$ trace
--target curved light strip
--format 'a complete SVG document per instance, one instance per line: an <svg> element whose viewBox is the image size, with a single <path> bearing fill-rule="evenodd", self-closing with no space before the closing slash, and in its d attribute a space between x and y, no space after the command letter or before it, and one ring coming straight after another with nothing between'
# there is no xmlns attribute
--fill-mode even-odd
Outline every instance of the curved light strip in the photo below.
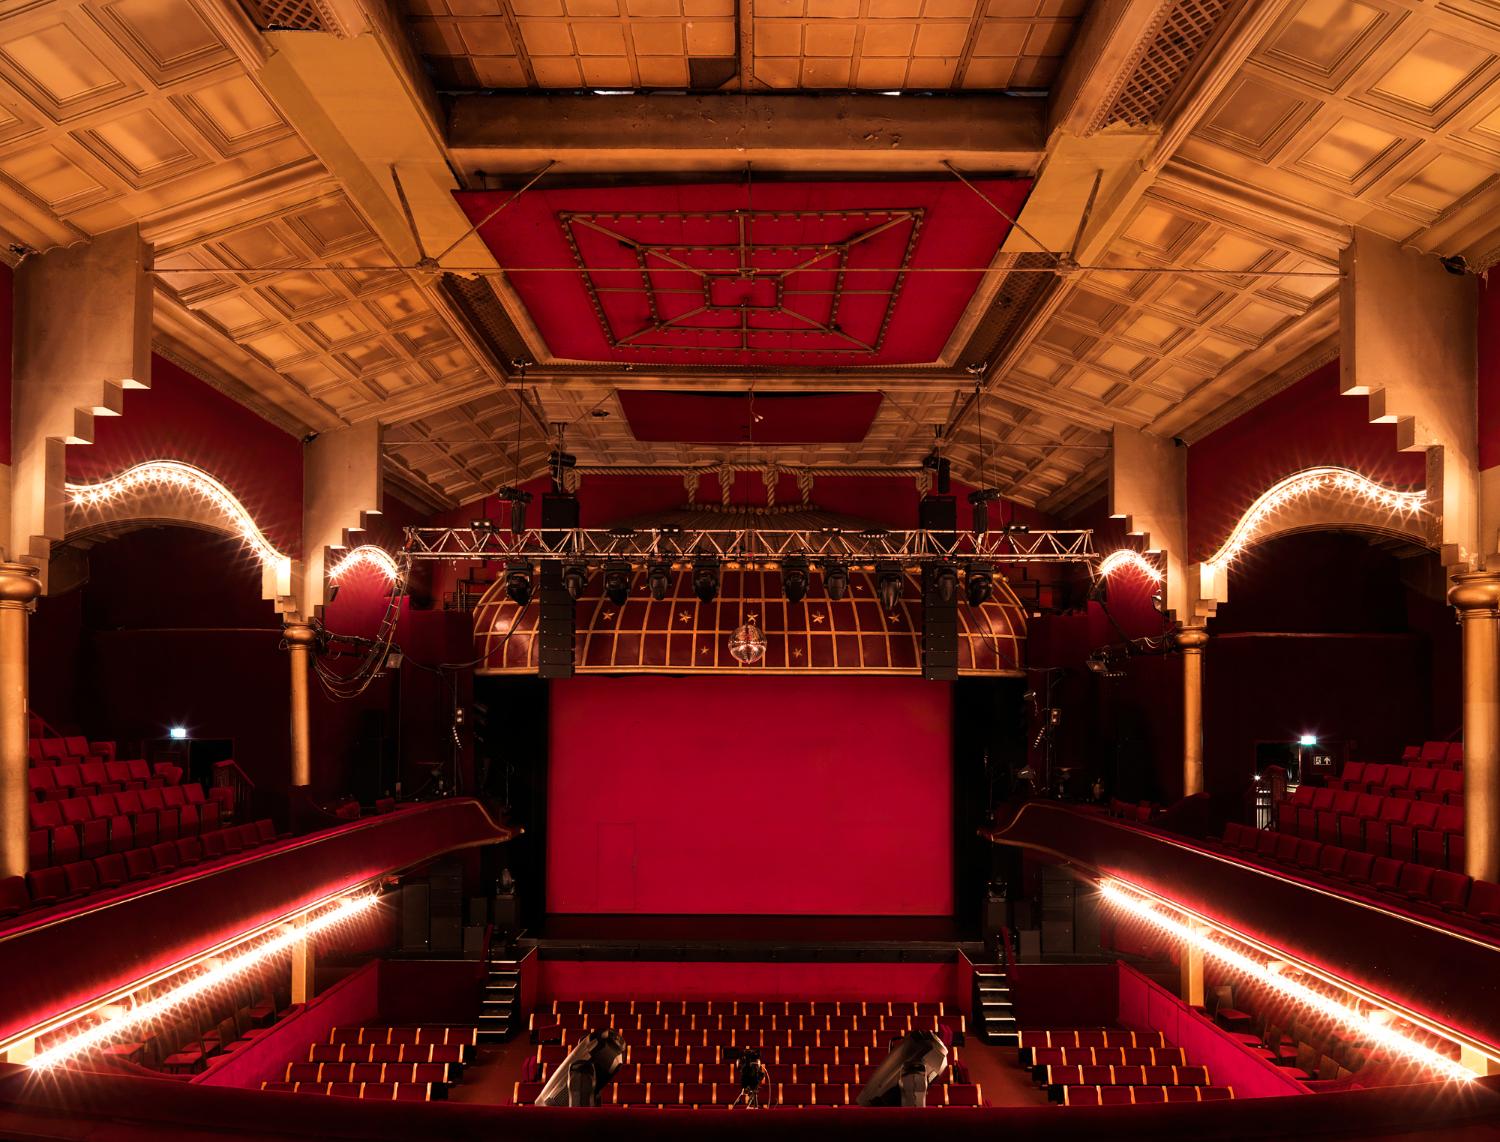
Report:
<svg viewBox="0 0 1500 1142"><path fill-rule="evenodd" d="M383 548L376 545L366 544L348 550L328 571L329 582L338 582L342 576L362 566L371 568L379 572L390 582L395 583L401 576L395 559Z"/></svg>
<svg viewBox="0 0 1500 1142"><path fill-rule="evenodd" d="M300 923L283 924L280 933L220 962L206 971L136 1006L128 1008L119 1018L105 1020L34 1055L26 1064L33 1069L44 1070L66 1062L121 1036L127 1029L161 1019L186 1002L227 984L243 973L325 930L355 918L375 906L379 899L373 892L342 899L333 907Z"/></svg>
<svg viewBox="0 0 1500 1142"><path fill-rule="evenodd" d="M1323 466L1307 469L1281 480L1259 496L1239 520L1223 545L1204 564L1217 571L1226 567L1251 544L1269 519L1294 500L1322 491L1340 492L1362 500L1371 506L1406 515L1420 513L1426 498L1425 491L1408 492L1386 487L1352 470L1340 467Z"/></svg>
<svg viewBox="0 0 1500 1142"><path fill-rule="evenodd" d="M67 484L65 488L73 504L80 507L93 507L107 504L143 490L165 488L200 496L227 519L264 565L282 568L290 566L290 557L279 552L269 541L245 507L224 484L203 470L179 461L160 460L139 464L108 480L94 484Z"/></svg>
<svg viewBox="0 0 1500 1142"><path fill-rule="evenodd" d="M1099 573L1106 577L1123 568L1132 567L1152 581L1159 584L1165 579L1163 573L1140 553L1129 549L1120 549L1111 553L1103 559L1099 566Z"/></svg>
<svg viewBox="0 0 1500 1142"><path fill-rule="evenodd" d="M1393 1054L1439 1073L1451 1081L1468 1082L1477 1077L1474 1071L1449 1057L1376 1021L1366 1014L1277 971L1268 963L1262 963L1157 908L1153 902L1131 891L1121 882L1106 879L1100 882L1100 894L1107 902L1140 919L1155 925L1158 929L1290 999L1306 1005L1385 1048ZM1227 930L1215 926L1215 930L1233 938Z"/></svg>

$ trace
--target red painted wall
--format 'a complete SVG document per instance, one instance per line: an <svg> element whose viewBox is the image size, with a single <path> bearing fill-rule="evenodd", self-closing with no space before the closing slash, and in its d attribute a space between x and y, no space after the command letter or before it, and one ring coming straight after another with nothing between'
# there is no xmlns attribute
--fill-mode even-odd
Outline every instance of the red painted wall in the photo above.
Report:
<svg viewBox="0 0 1500 1142"><path fill-rule="evenodd" d="M1365 399L1340 395L1339 362L1334 360L1190 447L1187 460L1188 541L1195 558L1211 555L1256 497L1274 482L1301 469L1326 463L1348 466L1383 484L1420 488L1426 479L1423 454L1397 452L1395 425L1368 423Z"/></svg>
<svg viewBox="0 0 1500 1142"><path fill-rule="evenodd" d="M829 1001L879 1000L893 1002L968 1002L957 990L957 963L804 963L607 961L542 960L538 966L540 1002L563 998L676 999L731 999Z"/></svg>
<svg viewBox="0 0 1500 1142"><path fill-rule="evenodd" d="M106 479L139 462L156 459L175 459L194 464L215 476L241 500L268 538L284 553L295 556L300 553L303 455L300 441L164 358L152 356L152 389L127 391L123 417L96 417L94 443L67 449L68 479L83 482Z"/></svg>
<svg viewBox="0 0 1500 1142"><path fill-rule="evenodd" d="M919 679L584 678L552 684L548 832L548 910L561 913L947 915L953 911L949 687Z"/></svg>

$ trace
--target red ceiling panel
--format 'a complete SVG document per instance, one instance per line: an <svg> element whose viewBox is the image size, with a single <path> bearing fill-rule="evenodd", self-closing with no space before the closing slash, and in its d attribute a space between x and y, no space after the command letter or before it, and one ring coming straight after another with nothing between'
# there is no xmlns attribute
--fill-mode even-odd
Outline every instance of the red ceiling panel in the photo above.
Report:
<svg viewBox="0 0 1500 1142"><path fill-rule="evenodd" d="M528 191L478 230L506 273L555 357L574 360L686 365L823 366L926 364L936 360L1010 227L1003 216L971 188L955 180L880 182L813 182L588 188ZM1014 218L1032 185L1029 179L989 179L974 184L984 196ZM457 192L460 207L477 223L506 201L510 192Z"/></svg>
<svg viewBox="0 0 1500 1142"><path fill-rule="evenodd" d="M883 399L880 393L756 393L752 434L751 405L746 393L708 393L621 389L618 395L631 430L636 440L693 443L742 443L752 440L758 444L856 443L864 439Z"/></svg>

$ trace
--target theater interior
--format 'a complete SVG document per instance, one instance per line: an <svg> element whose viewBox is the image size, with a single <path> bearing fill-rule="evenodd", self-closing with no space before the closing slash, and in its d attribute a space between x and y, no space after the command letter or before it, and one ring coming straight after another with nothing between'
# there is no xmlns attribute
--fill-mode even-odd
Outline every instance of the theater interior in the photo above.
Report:
<svg viewBox="0 0 1500 1142"><path fill-rule="evenodd" d="M0 1138L26 1140L697 1138L1500 1139L1500 283L1500 4L1492 0L0 0Z"/></svg>

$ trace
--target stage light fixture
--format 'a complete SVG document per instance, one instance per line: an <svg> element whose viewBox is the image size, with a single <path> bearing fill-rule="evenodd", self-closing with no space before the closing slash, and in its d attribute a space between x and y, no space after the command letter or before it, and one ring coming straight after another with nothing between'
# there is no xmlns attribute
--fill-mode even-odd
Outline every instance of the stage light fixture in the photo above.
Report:
<svg viewBox="0 0 1500 1142"><path fill-rule="evenodd" d="M695 561L693 571L693 592L701 603L709 603L715 599L719 590L719 559L715 556L699 555Z"/></svg>
<svg viewBox="0 0 1500 1142"><path fill-rule="evenodd" d="M980 489L970 493L968 498L972 511L971 531L976 535L984 535L989 529L989 504L1000 499L1000 493L994 489Z"/></svg>
<svg viewBox="0 0 1500 1142"><path fill-rule="evenodd" d="M511 530L515 535L526 532L526 521L527 507L533 498L531 493L515 487L508 486L500 489L497 493L497 498L510 503L511 509L510 517L511 523Z"/></svg>
<svg viewBox="0 0 1500 1142"><path fill-rule="evenodd" d="M941 1035L934 1031L912 1030L892 1044L888 1056L877 1068L856 1099L858 1105L867 1107L880 1106L926 1107L928 1087L941 1076L948 1066L948 1048Z"/></svg>
<svg viewBox="0 0 1500 1142"><path fill-rule="evenodd" d="M942 603L949 603L954 599L958 584L958 575L956 567L952 563L942 562L932 565L930 572Z"/></svg>
<svg viewBox="0 0 1500 1142"><path fill-rule="evenodd" d="M847 595L849 588L849 575L847 566L839 562L830 560L823 563L822 569L825 591L829 599L836 601L841 600Z"/></svg>
<svg viewBox="0 0 1500 1142"><path fill-rule="evenodd" d="M519 606L526 606L532 597L533 589L533 569L529 562L510 563L507 568L505 589L508 597Z"/></svg>
<svg viewBox="0 0 1500 1142"><path fill-rule="evenodd" d="M670 562L663 561L652 564L648 569L647 580L650 593L653 600L660 601L666 598L671 588L671 580L672 568Z"/></svg>
<svg viewBox="0 0 1500 1142"><path fill-rule="evenodd" d="M876 574L877 578L877 593L883 608L887 614L894 613L899 605L903 589L903 573L899 565L891 563L877 564Z"/></svg>
<svg viewBox="0 0 1500 1142"><path fill-rule="evenodd" d="M562 572L562 583L571 598L576 601L581 595L587 584L588 576L587 564L577 563L564 564Z"/></svg>
<svg viewBox="0 0 1500 1142"><path fill-rule="evenodd" d="M799 603L805 598L808 587L809 565L806 556L792 555L783 560L781 567L782 590L787 600L792 603Z"/></svg>
<svg viewBox="0 0 1500 1142"><path fill-rule="evenodd" d="M588 1031L552 1073L533 1103L540 1106L598 1107L600 1089L612 1079L624 1061L627 1045L613 1029Z"/></svg>
<svg viewBox="0 0 1500 1142"><path fill-rule="evenodd" d="M621 606L628 600L632 578L632 567L627 561L610 561L604 565L603 571L604 585L604 594L609 601L617 606Z"/></svg>
<svg viewBox="0 0 1500 1142"><path fill-rule="evenodd" d="M169 728L169 736L171 740L178 741L188 740L188 731L186 727L182 726L173 726Z"/></svg>
<svg viewBox="0 0 1500 1142"><path fill-rule="evenodd" d="M978 606L992 599L994 569L990 565L976 563L970 565L967 570L965 586L967 600L970 606Z"/></svg>

